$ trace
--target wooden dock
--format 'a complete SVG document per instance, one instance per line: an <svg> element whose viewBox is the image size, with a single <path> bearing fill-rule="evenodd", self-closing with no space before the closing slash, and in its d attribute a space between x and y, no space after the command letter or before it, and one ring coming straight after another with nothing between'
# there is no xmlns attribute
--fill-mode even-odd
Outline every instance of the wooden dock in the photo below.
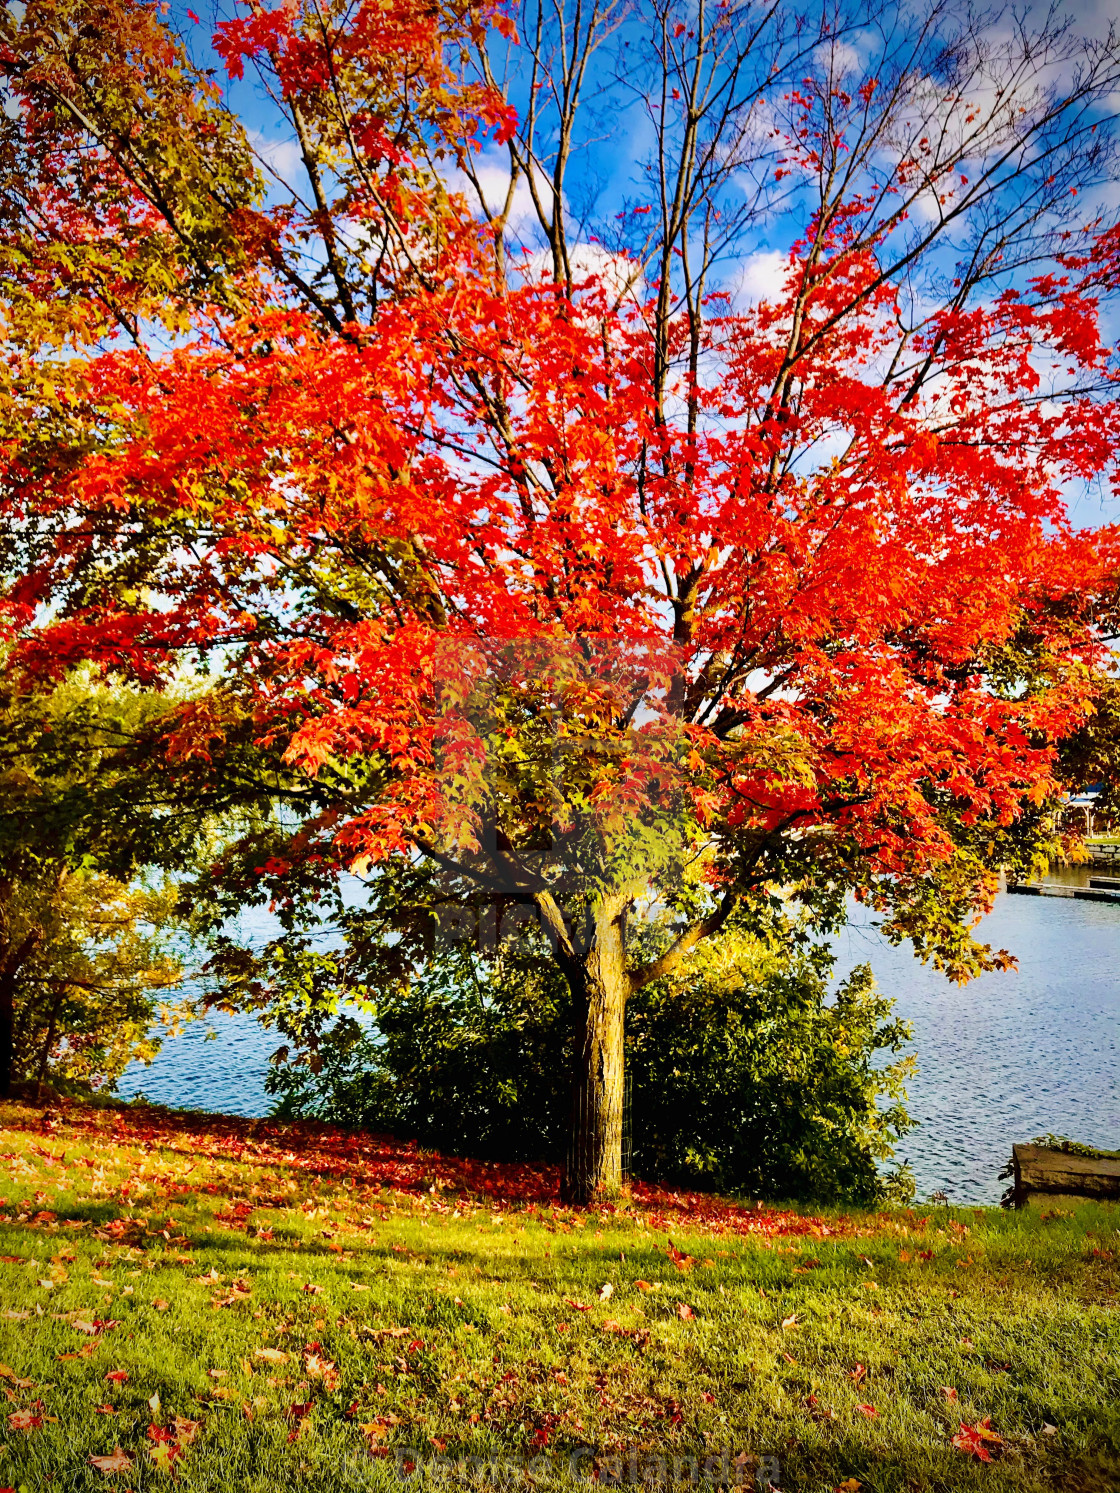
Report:
<svg viewBox="0 0 1120 1493"><path fill-rule="evenodd" d="M1088 887L1059 883L1008 883L1007 892L1011 894L1045 897L1059 897L1086 901L1120 903L1120 880L1112 884L1112 878L1091 878Z"/></svg>
<svg viewBox="0 0 1120 1493"><path fill-rule="evenodd" d="M1061 1194L1105 1200L1120 1200L1120 1158L1088 1155L1029 1144L1012 1147L1013 1188L1009 1200L1014 1207L1023 1207L1032 1194Z"/></svg>

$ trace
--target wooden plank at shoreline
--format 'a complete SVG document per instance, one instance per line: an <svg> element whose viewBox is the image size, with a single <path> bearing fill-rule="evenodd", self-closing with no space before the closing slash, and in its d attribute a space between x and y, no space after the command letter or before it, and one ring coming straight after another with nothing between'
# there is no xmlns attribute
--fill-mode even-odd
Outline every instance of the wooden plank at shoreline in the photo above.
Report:
<svg viewBox="0 0 1120 1493"><path fill-rule="evenodd" d="M1101 1199L1120 1199L1120 1159L1087 1156L1033 1145L1017 1145L1013 1146L1014 1184L1014 1206L1022 1206L1032 1193L1077 1195Z"/></svg>

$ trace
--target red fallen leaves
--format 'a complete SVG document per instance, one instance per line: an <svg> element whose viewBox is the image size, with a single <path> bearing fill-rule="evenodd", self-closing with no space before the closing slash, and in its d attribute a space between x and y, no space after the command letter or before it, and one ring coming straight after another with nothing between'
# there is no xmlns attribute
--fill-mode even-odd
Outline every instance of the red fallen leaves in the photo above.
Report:
<svg viewBox="0 0 1120 1493"><path fill-rule="evenodd" d="M288 1443L293 1443L298 1440L303 1431L306 1420L313 1407L313 1402L290 1404L284 1412L285 1419L293 1426L287 1437Z"/></svg>
<svg viewBox="0 0 1120 1493"><path fill-rule="evenodd" d="M189 1445L198 1431L201 1423L176 1416L170 1429L162 1427L155 1423L150 1424L146 1430L151 1444L148 1449L151 1460L160 1472L173 1473L175 1462L182 1457L185 1447Z"/></svg>
<svg viewBox="0 0 1120 1493"><path fill-rule="evenodd" d="M678 1303L677 1312L678 1317L684 1321L690 1321L694 1320L695 1315L691 1306L684 1303Z"/></svg>
<svg viewBox="0 0 1120 1493"><path fill-rule="evenodd" d="M27 1433L40 1427L44 1424L44 1417L39 1413L42 1408L42 1403L37 1401L34 1406L15 1411L8 1415L7 1419L9 1427L13 1430Z"/></svg>
<svg viewBox="0 0 1120 1493"><path fill-rule="evenodd" d="M106 1373L105 1377L107 1381L112 1383L121 1384L128 1382L129 1378L128 1372L123 1370L111 1370Z"/></svg>
<svg viewBox="0 0 1120 1493"><path fill-rule="evenodd" d="M98 1336L114 1329L121 1324L118 1320L109 1320L78 1318L70 1324L78 1332L91 1336Z"/></svg>
<svg viewBox="0 0 1120 1493"><path fill-rule="evenodd" d="M430 1154L419 1156L415 1144L365 1132L345 1132L310 1122L286 1125L218 1115L182 1117L142 1110L109 1114L66 1100L50 1124L52 1131L64 1126L71 1134L111 1140L118 1145L178 1145L202 1158L242 1160L338 1179L353 1178L358 1185L385 1187L415 1195L430 1195L433 1187L507 1206L560 1203L561 1168L482 1162ZM715 1234L832 1237L850 1232L847 1220L829 1220L757 1205L731 1204L711 1196L633 1183L628 1216L640 1218L650 1229L669 1232L670 1226ZM97 1231L115 1238L146 1232L142 1219L120 1217ZM42 1121L20 1123L14 1116L9 1128L39 1131ZM606 1205L590 1211L610 1216L613 1207ZM224 1217L238 1216L236 1203ZM676 1251L681 1261L694 1261L681 1251ZM197 1190L219 1191L215 1185Z"/></svg>
<svg viewBox="0 0 1120 1493"><path fill-rule="evenodd" d="M1003 1444L1003 1438L991 1429L990 1417L985 1417L974 1425L961 1422L959 1431L952 1439L952 1445L958 1450L983 1462L990 1462L992 1458L989 1448L997 1448Z"/></svg>
<svg viewBox="0 0 1120 1493"><path fill-rule="evenodd" d="M857 1411L868 1418L874 1418L878 1416L878 1410L873 1405L864 1403L856 1406Z"/></svg>

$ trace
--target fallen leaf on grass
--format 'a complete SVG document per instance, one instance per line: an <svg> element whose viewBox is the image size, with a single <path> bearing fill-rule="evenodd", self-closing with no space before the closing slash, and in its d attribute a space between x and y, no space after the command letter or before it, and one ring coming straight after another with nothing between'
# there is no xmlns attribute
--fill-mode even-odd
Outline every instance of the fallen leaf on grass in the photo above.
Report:
<svg viewBox="0 0 1120 1493"><path fill-rule="evenodd" d="M1042 1434L1049 1437L1057 1435L1058 1431L1056 1426L1052 1424L1044 1422L1042 1428Z"/></svg>
<svg viewBox="0 0 1120 1493"><path fill-rule="evenodd" d="M316 1295L321 1294L323 1289L320 1285L310 1282L306 1282L302 1289L305 1294Z"/></svg>
<svg viewBox="0 0 1120 1493"><path fill-rule="evenodd" d="M259 1348L254 1351L254 1358L277 1364L287 1362L289 1355L281 1349L267 1348Z"/></svg>
<svg viewBox="0 0 1120 1493"><path fill-rule="evenodd" d="M121 1324L116 1320L108 1320L79 1318L71 1323L72 1327L79 1332L89 1336L97 1336L112 1330Z"/></svg>
<svg viewBox="0 0 1120 1493"><path fill-rule="evenodd" d="M131 1455L121 1449L118 1444L112 1454L101 1456L89 1456L89 1462L94 1468L107 1475L126 1472L130 1470L133 1464L133 1459Z"/></svg>
<svg viewBox="0 0 1120 1493"><path fill-rule="evenodd" d="M986 1417L974 1425L961 1422L958 1434L952 1438L952 1445L959 1450L984 1462L991 1462L989 1446L1001 1446L1004 1439L990 1428L990 1417Z"/></svg>
<svg viewBox="0 0 1120 1493"><path fill-rule="evenodd" d="M782 1320L781 1324L782 1330L788 1330L793 1328L798 1325L798 1318L796 1313Z"/></svg>
<svg viewBox="0 0 1120 1493"><path fill-rule="evenodd" d="M29 1432L42 1426L43 1422L42 1416L29 1409L24 1409L13 1412L7 1417L9 1426L14 1430L24 1432Z"/></svg>
<svg viewBox="0 0 1120 1493"><path fill-rule="evenodd" d="M175 1416L172 1423L175 1436L182 1446L187 1446L193 1441L201 1426L201 1422L182 1417Z"/></svg>
<svg viewBox="0 0 1120 1493"><path fill-rule="evenodd" d="M245 1281L235 1281L232 1285L229 1293L224 1296L215 1297L211 1302L211 1309L221 1309L237 1305L248 1300L251 1295L251 1288Z"/></svg>
<svg viewBox="0 0 1120 1493"><path fill-rule="evenodd" d="M181 1447L173 1440L161 1440L156 1442L148 1448L149 1454L158 1471L168 1474L174 1475L174 1461L181 1456Z"/></svg>
<svg viewBox="0 0 1120 1493"><path fill-rule="evenodd" d="M958 1393L955 1388L947 1386L941 1386L938 1391L949 1401L958 1401Z"/></svg>
<svg viewBox="0 0 1120 1493"><path fill-rule="evenodd" d="M285 1418L293 1425L287 1437L289 1444L298 1440L307 1423L306 1419L313 1405L309 1402L302 1404L294 1404L285 1409Z"/></svg>
<svg viewBox="0 0 1120 1493"><path fill-rule="evenodd" d="M870 1404L860 1404L856 1406L858 1412L869 1418L877 1417L878 1413L877 1408Z"/></svg>
<svg viewBox="0 0 1120 1493"><path fill-rule="evenodd" d="M577 1310L582 1312L586 1312L590 1310L589 1306L576 1301L572 1299L566 1299L565 1304L573 1310Z"/></svg>
<svg viewBox="0 0 1120 1493"><path fill-rule="evenodd" d="M167 1311L170 1307L171 1303L167 1300L163 1298L155 1298L151 1304L154 1309L162 1313Z"/></svg>
<svg viewBox="0 0 1120 1493"><path fill-rule="evenodd" d="M684 1321L689 1321L694 1320L695 1315L691 1306L684 1303L678 1303L677 1312L680 1319Z"/></svg>
<svg viewBox="0 0 1120 1493"><path fill-rule="evenodd" d="M858 1493L863 1485L858 1479L853 1477L836 1486L835 1493Z"/></svg>
<svg viewBox="0 0 1120 1493"><path fill-rule="evenodd" d="M107 1415L116 1415L118 1412L116 1408L110 1404L105 1404L95 1407L95 1413Z"/></svg>
<svg viewBox="0 0 1120 1493"><path fill-rule="evenodd" d="M119 1384L128 1382L129 1378L127 1371L121 1370L113 1370L107 1372L105 1377L108 1382L117 1383Z"/></svg>
<svg viewBox="0 0 1120 1493"><path fill-rule="evenodd" d="M383 1420L373 1420L365 1423L359 1423L358 1429L369 1441L378 1441L384 1439L389 1432L390 1426Z"/></svg>
<svg viewBox="0 0 1120 1493"><path fill-rule="evenodd" d="M614 1289L612 1283L606 1283L599 1290L599 1299L602 1303L610 1299Z"/></svg>
<svg viewBox="0 0 1120 1493"><path fill-rule="evenodd" d="M649 1282L639 1278L635 1283L636 1288L643 1292L648 1292L654 1289L654 1286Z"/></svg>
<svg viewBox="0 0 1120 1493"><path fill-rule="evenodd" d="M848 1377L856 1384L860 1383L865 1376L867 1371L865 1365L858 1363L848 1372Z"/></svg>

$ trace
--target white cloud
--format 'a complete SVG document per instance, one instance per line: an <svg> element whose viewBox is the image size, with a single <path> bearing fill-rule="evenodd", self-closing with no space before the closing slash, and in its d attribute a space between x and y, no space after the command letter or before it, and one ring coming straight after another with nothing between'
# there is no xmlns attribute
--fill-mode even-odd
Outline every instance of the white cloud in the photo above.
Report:
<svg viewBox="0 0 1120 1493"><path fill-rule="evenodd" d="M734 281L732 294L737 302L751 304L762 302L776 302L785 293L789 271L789 255L781 250L760 250L749 255L741 264Z"/></svg>
<svg viewBox="0 0 1120 1493"><path fill-rule="evenodd" d="M575 280L597 279L611 297L629 300L642 295L644 282L639 266L632 259L608 250L601 245L581 243L569 248L569 260ZM553 272L551 254L545 251L537 251L520 257L515 266L530 280L541 279Z"/></svg>
<svg viewBox="0 0 1120 1493"><path fill-rule="evenodd" d="M299 144L294 138L271 139L257 131L249 131L250 144L254 152L265 167L286 185L292 185L298 173L302 168L302 159Z"/></svg>
<svg viewBox="0 0 1120 1493"><path fill-rule="evenodd" d="M840 79L854 72L861 72L865 65L865 57L858 47L847 40L833 39L831 41L822 43L815 49L814 60L821 69L835 79Z"/></svg>
<svg viewBox="0 0 1120 1493"><path fill-rule="evenodd" d="M483 150L472 162L473 182L467 173L458 168L448 171L443 179L448 191L463 193L472 206L477 206L480 214L490 218L502 212L506 203L511 176L507 155L498 150ZM523 177L517 181L506 226L507 233L514 238L539 239L538 222L528 181ZM545 201L552 187L542 175L540 179L540 191Z"/></svg>

